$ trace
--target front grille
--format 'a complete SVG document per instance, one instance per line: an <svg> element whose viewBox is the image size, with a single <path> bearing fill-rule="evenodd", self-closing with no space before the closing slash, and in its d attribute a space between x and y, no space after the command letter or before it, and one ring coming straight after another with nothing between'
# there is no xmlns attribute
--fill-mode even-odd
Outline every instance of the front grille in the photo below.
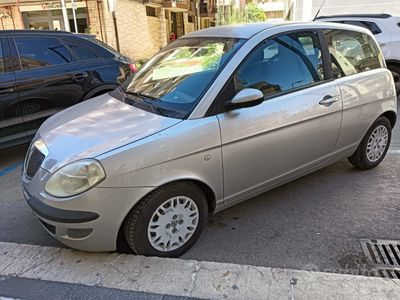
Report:
<svg viewBox="0 0 400 300"><path fill-rule="evenodd" d="M400 241L390 240L361 239L360 241L363 251L367 258L369 263L375 270L379 276L387 278L396 279L400 279Z"/></svg>
<svg viewBox="0 0 400 300"><path fill-rule="evenodd" d="M28 161L26 165L26 175L31 178L35 175L42 163L45 158L45 155L42 153L36 148L34 148L28 159Z"/></svg>

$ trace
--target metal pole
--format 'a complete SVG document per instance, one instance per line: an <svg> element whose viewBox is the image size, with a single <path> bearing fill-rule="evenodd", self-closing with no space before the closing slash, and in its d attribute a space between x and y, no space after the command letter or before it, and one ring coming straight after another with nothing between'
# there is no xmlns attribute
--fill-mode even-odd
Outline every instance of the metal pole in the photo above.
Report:
<svg viewBox="0 0 400 300"><path fill-rule="evenodd" d="M114 10L112 13L113 22L114 24L114 28L116 40L116 45L117 51L120 51L119 38L117 22L115 12Z"/></svg>
<svg viewBox="0 0 400 300"><path fill-rule="evenodd" d="M75 5L74 0L71 0L71 1L73 16L75 31L75 33L78 33L77 22L75 9L76 9Z"/></svg>
<svg viewBox="0 0 400 300"><path fill-rule="evenodd" d="M68 32L72 31L70 29L69 22L65 0L60 0L61 2L62 11L64 24L65 31L70 31Z"/></svg>

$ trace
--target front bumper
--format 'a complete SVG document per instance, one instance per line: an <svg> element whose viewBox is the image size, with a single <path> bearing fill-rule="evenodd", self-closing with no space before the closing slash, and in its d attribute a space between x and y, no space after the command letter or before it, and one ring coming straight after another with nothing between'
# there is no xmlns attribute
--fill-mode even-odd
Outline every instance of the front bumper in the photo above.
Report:
<svg viewBox="0 0 400 300"><path fill-rule="evenodd" d="M46 205L40 200L32 196L24 189L23 192L25 196L27 203L33 211L36 214L42 218L52 221L60 223L84 223L96 220L99 216L97 213L85 211L65 210Z"/></svg>
<svg viewBox="0 0 400 300"><path fill-rule="evenodd" d="M135 204L143 197L153 189L151 188L94 188L82 194L69 198L61 199L53 198L42 191L44 184L50 175L46 170L39 169L36 175L30 180L22 175L22 187L25 199L34 214L41 222L49 233L62 243L68 246L79 250L100 252L116 250L118 232L122 223L126 216Z"/></svg>

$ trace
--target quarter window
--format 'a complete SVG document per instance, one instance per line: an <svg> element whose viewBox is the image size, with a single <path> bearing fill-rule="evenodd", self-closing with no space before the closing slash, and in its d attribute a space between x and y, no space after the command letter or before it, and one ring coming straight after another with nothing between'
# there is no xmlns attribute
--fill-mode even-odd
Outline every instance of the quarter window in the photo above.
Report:
<svg viewBox="0 0 400 300"><path fill-rule="evenodd" d="M0 73L4 73L5 72L4 63L4 58L2 46L2 42L0 40Z"/></svg>
<svg viewBox="0 0 400 300"><path fill-rule="evenodd" d="M72 57L70 52L55 38L41 38L43 37L29 38L22 37L20 38L15 38L16 45L19 53L22 69L30 69L68 63L72 61Z"/></svg>
<svg viewBox="0 0 400 300"><path fill-rule="evenodd" d="M97 57L97 55L92 52L84 47L73 42L69 40L67 40L66 43L71 50L76 54L79 60L85 60L96 59Z"/></svg>
<svg viewBox="0 0 400 300"><path fill-rule="evenodd" d="M265 97L278 93L288 91L324 80L324 72L323 67L322 54L317 33L311 32L303 32L283 35L268 39L257 47L245 60L234 76L234 85L236 93L242 89L247 88L255 88L261 90Z"/></svg>
<svg viewBox="0 0 400 300"><path fill-rule="evenodd" d="M326 30L325 34L327 41L332 62L332 66L335 78L337 78L362 72L383 67L383 58L376 43L369 35L357 32L341 30Z"/></svg>

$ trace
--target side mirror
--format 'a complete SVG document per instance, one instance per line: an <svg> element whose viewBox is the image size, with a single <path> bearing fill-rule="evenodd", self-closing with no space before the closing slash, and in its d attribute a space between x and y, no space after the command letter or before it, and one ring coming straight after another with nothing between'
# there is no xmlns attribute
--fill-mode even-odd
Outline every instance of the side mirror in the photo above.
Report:
<svg viewBox="0 0 400 300"><path fill-rule="evenodd" d="M262 92L260 90L252 88L245 88L237 93L233 98L232 100L228 101L225 103L225 107L230 108L242 108L255 106L262 103L264 100L264 96Z"/></svg>

